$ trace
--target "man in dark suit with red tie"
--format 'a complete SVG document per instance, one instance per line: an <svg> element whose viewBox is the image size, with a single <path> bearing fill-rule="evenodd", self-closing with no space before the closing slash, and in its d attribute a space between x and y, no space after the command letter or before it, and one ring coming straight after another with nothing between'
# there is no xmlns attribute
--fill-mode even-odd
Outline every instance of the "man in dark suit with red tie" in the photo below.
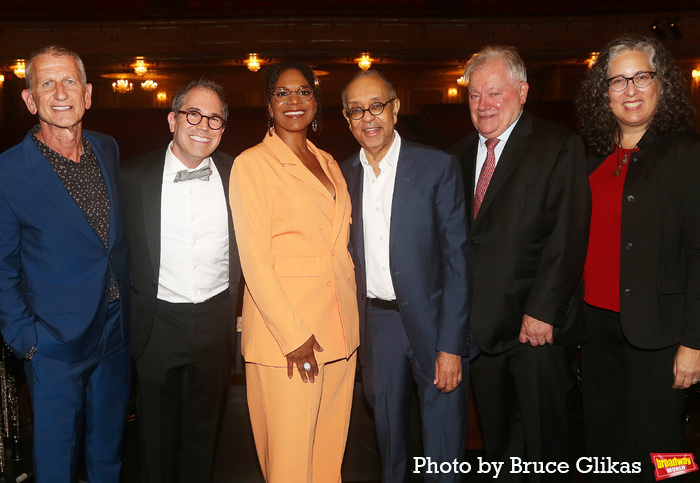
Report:
<svg viewBox="0 0 700 483"><path fill-rule="evenodd" d="M585 261L590 213L590 191L587 179L583 143L577 135L560 125L535 118L523 111L529 89L524 63L514 48L488 47L473 57L466 69L471 117L477 132L467 137L455 150L460 159L467 194L473 194L471 233L474 295L471 316L474 339L483 352L472 362L472 379L484 436L486 459L507 462L513 456L529 461L560 461L568 459L570 406L576 383L575 355L580 329L573 318L578 308L574 295ZM519 481L526 476L503 473L501 479ZM540 481L536 474L527 481Z"/></svg>

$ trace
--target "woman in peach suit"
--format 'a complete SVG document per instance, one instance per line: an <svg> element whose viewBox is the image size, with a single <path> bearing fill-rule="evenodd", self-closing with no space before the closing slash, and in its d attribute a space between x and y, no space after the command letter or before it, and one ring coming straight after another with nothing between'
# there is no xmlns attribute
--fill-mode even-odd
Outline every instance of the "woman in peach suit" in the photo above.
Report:
<svg viewBox="0 0 700 483"><path fill-rule="evenodd" d="M359 335L353 264L347 249L351 209L347 188L339 167L331 156L315 147L306 137L308 127L317 128L320 96L313 70L299 62L285 62L273 66L266 72L269 131L262 143L243 152L235 161L230 180L231 206L246 287L243 306L242 349L246 364L248 404L259 459L266 482L315 482L324 483L340 481L340 471L349 423Z"/></svg>

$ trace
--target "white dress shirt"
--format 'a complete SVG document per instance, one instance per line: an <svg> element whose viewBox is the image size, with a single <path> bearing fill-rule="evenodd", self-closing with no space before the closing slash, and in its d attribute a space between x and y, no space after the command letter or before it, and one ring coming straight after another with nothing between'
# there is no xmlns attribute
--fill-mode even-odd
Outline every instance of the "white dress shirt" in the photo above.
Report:
<svg viewBox="0 0 700 483"><path fill-rule="evenodd" d="M363 168L363 220L367 293L367 297L388 300L395 300L396 296L391 277L390 267L389 244L391 213L397 167L401 143L401 139L396 131L394 131L394 141L385 156L379 163L380 174L376 177L372 167L368 162L364 149L360 149L360 158Z"/></svg>
<svg viewBox="0 0 700 483"><path fill-rule="evenodd" d="M221 178L211 157L205 159L196 169L208 166L213 170L208 182L196 179L174 183L176 172L187 168L172 152L172 141L166 152L161 194L161 242L158 299L173 303L201 303L227 289L229 282L229 243L227 202L224 192Z"/></svg>
<svg viewBox="0 0 700 483"><path fill-rule="evenodd" d="M487 154L487 148L485 143L486 138L480 134L479 135L478 150L476 160L474 183L472 197L474 197L480 173L482 168L485 163ZM496 138L500 141L494 149L495 159L494 169L496 167L509 137L522 114L522 109L521 112L516 120L499 136Z"/></svg>

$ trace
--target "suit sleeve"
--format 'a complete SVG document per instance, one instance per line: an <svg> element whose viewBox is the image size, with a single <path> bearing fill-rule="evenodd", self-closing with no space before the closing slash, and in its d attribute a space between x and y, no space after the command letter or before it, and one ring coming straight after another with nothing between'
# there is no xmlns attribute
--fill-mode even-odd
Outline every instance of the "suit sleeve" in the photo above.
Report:
<svg viewBox="0 0 700 483"><path fill-rule="evenodd" d="M686 256L686 277L687 281L685 297L683 334L681 340L681 345L695 349L700 349L700 188L700 143L696 143L689 151L687 158L678 161L681 168L680 185L683 220L682 233L682 240Z"/></svg>
<svg viewBox="0 0 700 483"><path fill-rule="evenodd" d="M582 141L578 136L571 134L563 142L550 171L546 186L547 192L543 209L543 221L548 237L543 247L534 283L525 304L525 314L556 326L563 326L565 322L565 314L572 295L581 278L587 252L591 207L591 194L586 170L585 153Z"/></svg>
<svg viewBox="0 0 700 483"><path fill-rule="evenodd" d="M20 223L11 208L12 204L7 200L5 191L0 186L0 252L0 329L7 345L18 358L22 359L37 343L37 337L35 325L38 321L36 316L29 310L20 286L21 280L21 245L22 239Z"/></svg>
<svg viewBox="0 0 700 483"><path fill-rule="evenodd" d="M244 154L236 159L231 172L230 185L230 202L242 268L247 287L257 308L260 312L267 327L277 342L283 354L286 355L299 347L311 337L312 333L301 318L296 314L275 273L275 261L271 246L272 227L271 223L274 200L274 194L266 181L264 172L252 156Z"/></svg>
<svg viewBox="0 0 700 483"><path fill-rule="evenodd" d="M450 156L446 165L439 183L436 198L435 210L440 239L443 270L443 291L436 347L437 351L464 356L469 356L470 336L469 316L471 305L471 252L467 234L466 206L463 183L458 163L454 157Z"/></svg>

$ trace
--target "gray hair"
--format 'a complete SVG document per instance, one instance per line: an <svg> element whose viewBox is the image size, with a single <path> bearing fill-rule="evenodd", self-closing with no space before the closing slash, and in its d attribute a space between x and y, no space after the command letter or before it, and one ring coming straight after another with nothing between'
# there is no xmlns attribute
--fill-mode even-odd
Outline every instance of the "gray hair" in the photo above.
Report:
<svg viewBox="0 0 700 483"><path fill-rule="evenodd" d="M226 122L229 111L223 92L223 87L218 83L212 80L204 78L200 78L199 80L192 81L186 86L179 89L173 98L171 110L175 112L182 110L185 99L189 92L196 88L203 88L217 94L222 104L222 117Z"/></svg>
<svg viewBox="0 0 700 483"><path fill-rule="evenodd" d="M503 61L510 78L513 82L527 82L527 73L525 65L522 59L515 48L511 46L488 46L472 56L465 69L464 78L468 85L471 74L476 70L482 67L490 61L499 60Z"/></svg>
<svg viewBox="0 0 700 483"><path fill-rule="evenodd" d="M347 110L347 92L349 87L355 80L366 77L375 77L381 80L384 84L388 92L390 100L397 98L396 92L392 84L387 80L385 76L378 71L374 69L369 69L371 70L361 71L354 75L344 88L341 95L343 108L345 110Z"/></svg>
<svg viewBox="0 0 700 483"><path fill-rule="evenodd" d="M73 58L77 64L83 85L87 85L87 79L84 64L82 60L77 53L69 49L56 45L49 45L38 50L32 53L26 64L25 75L25 79L27 88L31 93L32 89L32 83L34 75L33 70L34 62L37 57L44 55L51 55L56 57L69 56Z"/></svg>

